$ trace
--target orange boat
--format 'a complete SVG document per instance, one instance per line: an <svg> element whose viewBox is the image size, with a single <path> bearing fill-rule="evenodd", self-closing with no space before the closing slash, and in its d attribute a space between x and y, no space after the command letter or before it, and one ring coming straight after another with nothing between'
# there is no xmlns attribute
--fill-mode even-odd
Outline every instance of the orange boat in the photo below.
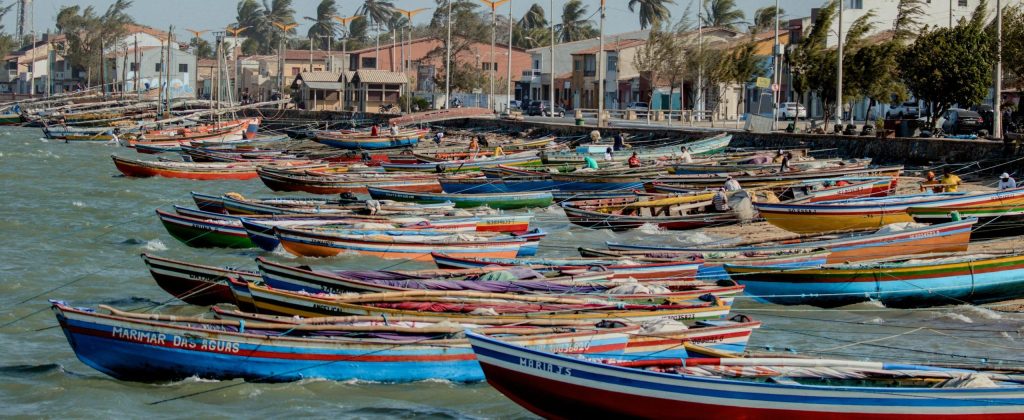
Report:
<svg viewBox="0 0 1024 420"><path fill-rule="evenodd" d="M255 137L260 122L260 118L247 118L191 127L185 127L147 131L135 138L127 139L128 146L133 147L138 144L142 144L154 146L167 146L186 145L193 141L232 141Z"/></svg>

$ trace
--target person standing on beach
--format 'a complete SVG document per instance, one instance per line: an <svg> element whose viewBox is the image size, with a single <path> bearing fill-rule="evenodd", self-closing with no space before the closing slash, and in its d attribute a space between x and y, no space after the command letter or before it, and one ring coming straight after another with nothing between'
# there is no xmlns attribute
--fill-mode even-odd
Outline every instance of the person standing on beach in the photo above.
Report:
<svg viewBox="0 0 1024 420"><path fill-rule="evenodd" d="M742 188L737 180L731 176L728 176L726 181L724 185L724 191L737 191L742 189Z"/></svg>

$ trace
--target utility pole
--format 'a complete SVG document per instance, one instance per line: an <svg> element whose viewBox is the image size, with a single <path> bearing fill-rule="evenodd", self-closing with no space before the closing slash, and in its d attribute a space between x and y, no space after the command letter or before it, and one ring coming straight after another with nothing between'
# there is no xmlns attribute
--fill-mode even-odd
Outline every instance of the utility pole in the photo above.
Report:
<svg viewBox="0 0 1024 420"><path fill-rule="evenodd" d="M508 51L507 58L507 80L506 103L506 112L510 111L512 98L511 79L512 75L511 71L512 57L512 31L513 27L512 16L512 0L509 0L509 12L508 16L509 28L509 34L507 42Z"/></svg>
<svg viewBox="0 0 1024 420"><path fill-rule="evenodd" d="M446 79L445 94L446 102L445 109L450 109L451 100L450 93L451 65L451 29L452 23L451 21L452 17L451 13L452 5L451 7L452 0L448 0L447 9L447 32L446 55L446 66L445 71Z"/></svg>
<svg viewBox="0 0 1024 420"><path fill-rule="evenodd" d="M773 68L773 100L775 109L772 130L778 130L778 123L780 110L779 95L781 91L780 84L780 53L781 53L779 41L779 0L775 0L774 35Z"/></svg>
<svg viewBox="0 0 1024 420"><path fill-rule="evenodd" d="M554 86L556 77L554 61L555 59L555 48L554 48L556 40L554 26L554 0L550 0L551 19L550 24L550 40L549 63L549 72L550 76L549 89L550 111L554 117L555 103Z"/></svg>
<svg viewBox="0 0 1024 420"><path fill-rule="evenodd" d="M839 0L838 28L837 35L838 47L836 99L836 120L838 124L842 124L843 88L843 57L844 53L843 46L843 22L844 0Z"/></svg>
<svg viewBox="0 0 1024 420"><path fill-rule="evenodd" d="M408 64L412 57L411 43L412 39L412 17L417 14L428 9L425 8L421 8L413 10L407 10L396 8L394 10L406 17L409 34L407 43L403 42L401 53L402 61L402 66L401 66L403 74L407 72L409 67ZM406 96L406 108L407 112L411 112L411 102L413 89L410 89ZM406 27L402 27L402 36L404 36ZM409 51L408 55L405 53L408 46Z"/></svg>
<svg viewBox="0 0 1024 420"><path fill-rule="evenodd" d="M496 7L510 0L480 0L491 7L492 29L490 56L490 61L488 65L488 76L490 84L490 90L488 100L489 105L492 110L495 110L494 97L494 77L496 70L495 50L496 38Z"/></svg>
<svg viewBox="0 0 1024 420"><path fill-rule="evenodd" d="M598 102L598 127L604 127L604 121L603 117L604 113L605 79L606 65L604 37L605 11L605 0L601 0L600 9L600 17L599 32L600 36L599 43L599 49L597 54L598 86L599 91ZM554 111L552 107L552 116Z"/></svg>
<svg viewBox="0 0 1024 420"><path fill-rule="evenodd" d="M949 22L948 24L949 28L952 28L954 19L953 14L953 4L954 0L949 0Z"/></svg>
<svg viewBox="0 0 1024 420"><path fill-rule="evenodd" d="M1002 13L1001 0L996 0L996 20L995 22L997 34L997 43L996 51L997 57L995 71L995 84L993 94L993 112L994 110L992 137L1000 140L1002 136L1001 99L1002 71Z"/></svg>
<svg viewBox="0 0 1024 420"><path fill-rule="evenodd" d="M285 43L288 32L298 26L298 23L284 24L276 22L271 23L278 28L281 32L278 51L279 55L279 94L283 97L285 86L285 77L284 73L285 61Z"/></svg>
<svg viewBox="0 0 1024 420"><path fill-rule="evenodd" d="M700 58L698 61L697 90L695 97L694 109L698 111L703 111L702 102L703 98L703 19L702 8L698 6L698 54ZM681 103L680 110L682 115L684 97L682 90L680 96ZM697 119L702 120L702 114L700 114ZM671 117L669 117L669 122L671 122ZM681 126L682 124L682 116L681 118Z"/></svg>

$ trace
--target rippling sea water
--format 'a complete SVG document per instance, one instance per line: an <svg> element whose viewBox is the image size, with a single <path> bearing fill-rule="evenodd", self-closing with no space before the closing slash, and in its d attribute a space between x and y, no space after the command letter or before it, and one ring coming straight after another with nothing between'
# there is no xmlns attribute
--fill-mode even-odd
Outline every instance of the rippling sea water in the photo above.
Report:
<svg viewBox="0 0 1024 420"><path fill-rule="evenodd" d="M0 345L0 403L4 415L99 417L187 417L286 416L364 418L523 418L531 415L484 384L453 384L442 381L396 384L310 380L280 385L193 379L171 383L147 384L116 381L78 362L45 303L48 298L66 300L79 307L106 304L129 309L164 303L161 311L194 314L204 310L172 300L153 283L138 255L145 252L212 265L251 267L258 251L190 249L167 235L152 210L191 203L189 191L219 194L233 190L247 196L273 196L258 180L205 182L165 179L133 179L120 177L109 158L110 154L137 156L133 150L98 144L70 144L42 139L40 129L0 129L0 232L6 244L0 248ZM766 323L751 339L751 350L770 350L838 357L1024 365L1023 316L964 306L921 310L892 310L868 303L827 311L812 308L763 305L741 297L734 308ZM576 246L601 247L604 241L672 244L729 239L711 232L663 232L647 228L623 234L570 227L561 212L555 208L536 210L538 224L552 233L541 245L541 255L576 255ZM270 259L335 268L424 268L428 266L346 255L328 260L299 259L280 253L266 253Z"/></svg>

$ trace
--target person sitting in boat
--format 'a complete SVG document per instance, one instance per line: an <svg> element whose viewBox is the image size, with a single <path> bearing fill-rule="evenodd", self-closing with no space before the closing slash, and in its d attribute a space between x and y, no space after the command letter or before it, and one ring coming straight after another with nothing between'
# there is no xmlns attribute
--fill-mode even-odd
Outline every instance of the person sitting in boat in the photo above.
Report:
<svg viewBox="0 0 1024 420"><path fill-rule="evenodd" d="M375 125L371 126L371 136L378 136L379 134L379 129L378 125L374 124Z"/></svg>
<svg viewBox="0 0 1024 420"><path fill-rule="evenodd" d="M772 159L772 163L777 163L775 164L781 163L785 156L786 156L786 152L779 148L776 154Z"/></svg>
<svg viewBox="0 0 1024 420"><path fill-rule="evenodd" d="M399 132L399 131L398 127L396 123L392 123L390 127L390 135L393 136L397 136Z"/></svg>
<svg viewBox="0 0 1024 420"><path fill-rule="evenodd" d="M723 212L730 211L731 209L728 203L728 196L724 188L719 188L715 194L712 202L714 207L716 211Z"/></svg>
<svg viewBox="0 0 1024 420"><path fill-rule="evenodd" d="M471 139L468 149L470 156L470 160L475 160L480 149L479 140L475 137Z"/></svg>
<svg viewBox="0 0 1024 420"><path fill-rule="evenodd" d="M444 137L444 133L442 131L438 131L434 136L434 141L439 147L442 142Z"/></svg>
<svg viewBox="0 0 1024 420"><path fill-rule="evenodd" d="M597 130L592 130L589 135L592 142L599 142L601 139L601 135L599 131Z"/></svg>
<svg viewBox="0 0 1024 420"><path fill-rule="evenodd" d="M1005 172L1001 174L1000 179L998 183L998 189L1000 190L1013 189L1017 187L1016 181L1009 174Z"/></svg>
<svg viewBox="0 0 1024 420"><path fill-rule="evenodd" d="M613 149L610 147L608 147L605 152L604 156L604 160L609 162L613 161Z"/></svg>
<svg viewBox="0 0 1024 420"><path fill-rule="evenodd" d="M925 191L930 188L933 193L941 193L943 189L936 177L935 173L932 171L928 171L925 180L920 183L920 191Z"/></svg>
<svg viewBox="0 0 1024 420"><path fill-rule="evenodd" d="M731 176L728 176L725 182L723 187L725 191L737 191L742 189L739 183L736 179Z"/></svg>
<svg viewBox="0 0 1024 420"><path fill-rule="evenodd" d="M585 156L584 158L587 168L596 170L600 168L597 161L591 157L589 156Z"/></svg>
<svg viewBox="0 0 1024 420"><path fill-rule="evenodd" d="M481 147L489 147L489 144L485 134L480 134L476 137L478 138L478 142Z"/></svg>
<svg viewBox="0 0 1024 420"><path fill-rule="evenodd" d="M687 146L683 146L681 149L681 155L679 159L682 163L692 163L692 155L689 148Z"/></svg>
<svg viewBox="0 0 1024 420"><path fill-rule="evenodd" d="M620 132L615 135L613 142L613 151L619 151L624 150L626 146L624 135Z"/></svg>
<svg viewBox="0 0 1024 420"><path fill-rule="evenodd" d="M787 152L786 152L781 160L779 172L787 172L791 170L789 163L792 157L791 153Z"/></svg>
<svg viewBox="0 0 1024 420"><path fill-rule="evenodd" d="M959 186L962 182L960 178L956 175L952 173L948 166L943 170L944 176L943 174L942 185L945 192L957 192Z"/></svg>
<svg viewBox="0 0 1024 420"><path fill-rule="evenodd" d="M641 162L636 152L633 152L630 158L629 158L627 162L629 167L632 168L637 168L641 167Z"/></svg>
<svg viewBox="0 0 1024 420"><path fill-rule="evenodd" d="M441 164L437 164L434 169L435 171L435 173L440 174L445 172L445 167Z"/></svg>
<svg viewBox="0 0 1024 420"><path fill-rule="evenodd" d="M494 151L493 154L494 157L499 157L504 155L504 153L503 148L499 145L498 147L497 145Z"/></svg>

